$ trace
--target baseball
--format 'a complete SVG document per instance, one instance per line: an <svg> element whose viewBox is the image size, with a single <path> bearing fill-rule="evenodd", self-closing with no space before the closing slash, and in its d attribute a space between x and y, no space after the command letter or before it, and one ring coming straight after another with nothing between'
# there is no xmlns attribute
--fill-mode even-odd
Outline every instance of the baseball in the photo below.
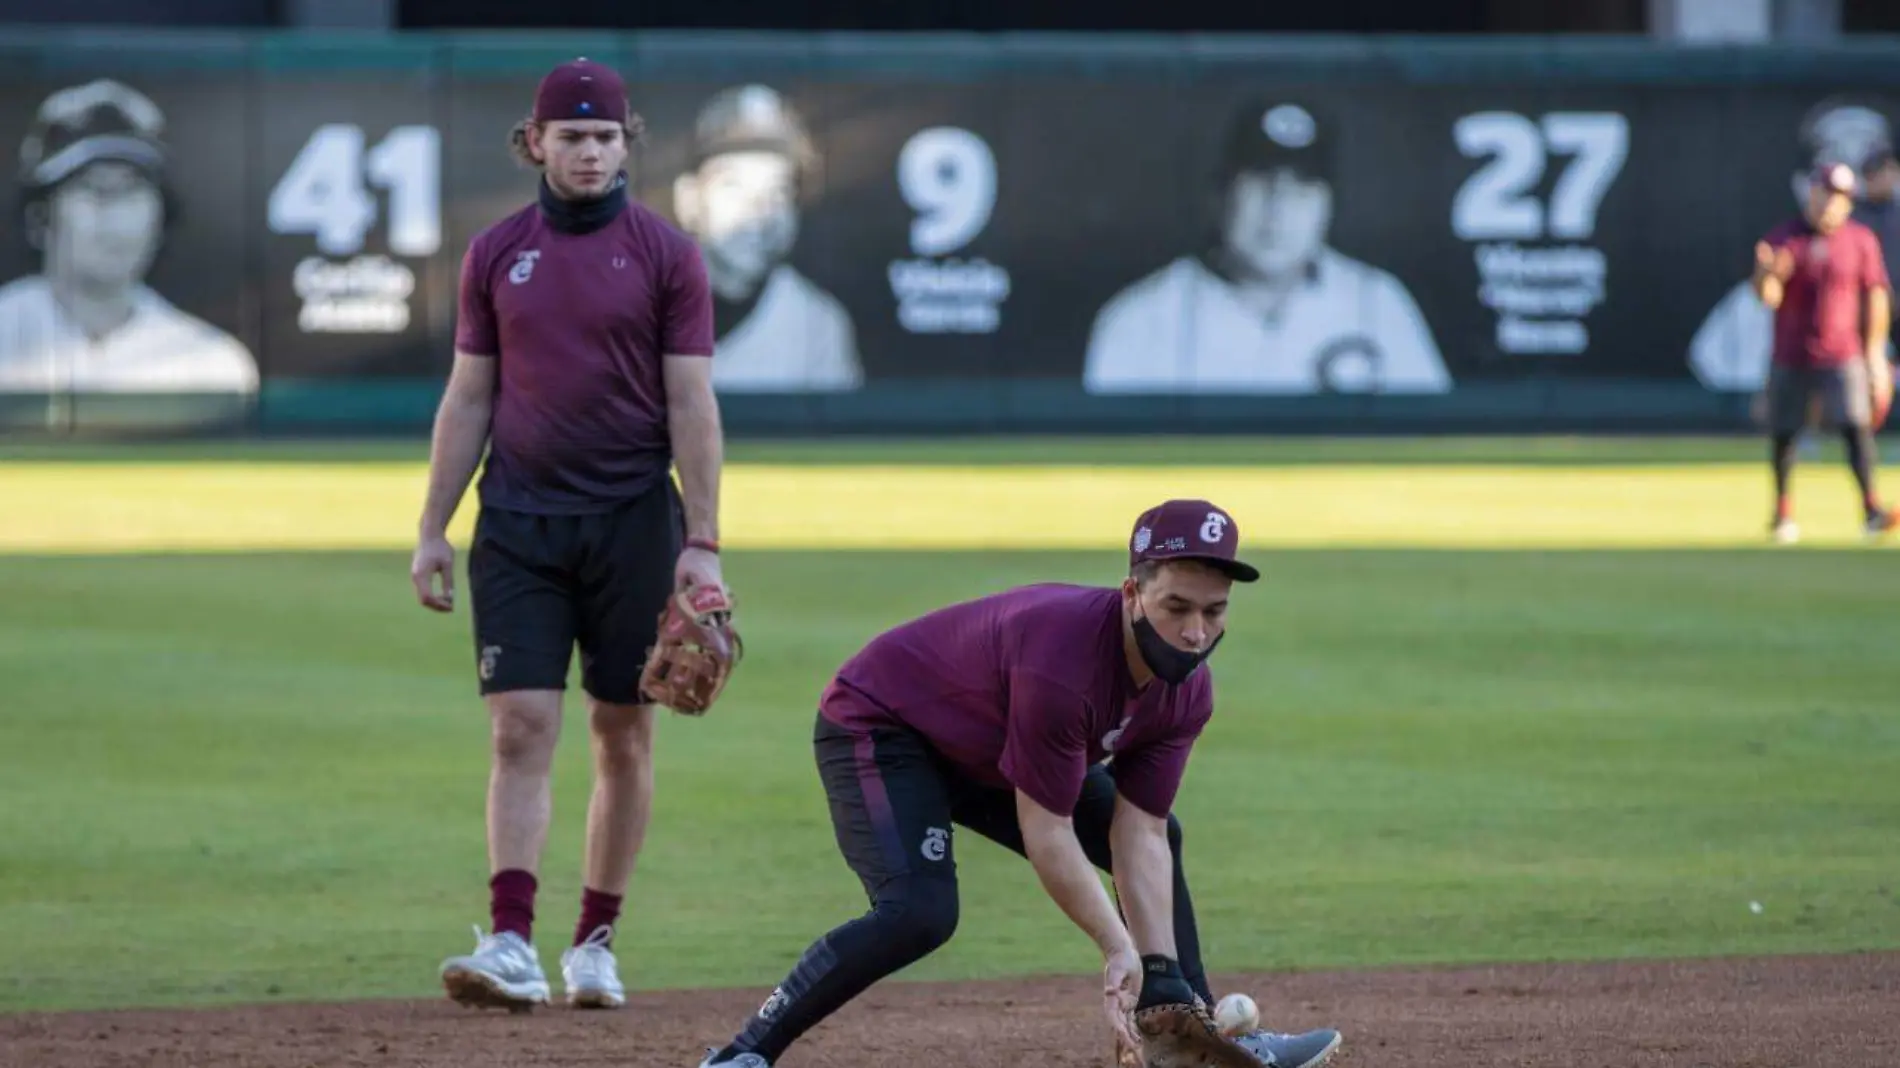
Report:
<svg viewBox="0 0 1900 1068"><path fill-rule="evenodd" d="M1259 1010L1253 999L1245 994L1235 993L1222 997L1216 1007L1214 1015L1216 1023L1222 1033L1231 1037L1257 1029L1259 1024Z"/></svg>

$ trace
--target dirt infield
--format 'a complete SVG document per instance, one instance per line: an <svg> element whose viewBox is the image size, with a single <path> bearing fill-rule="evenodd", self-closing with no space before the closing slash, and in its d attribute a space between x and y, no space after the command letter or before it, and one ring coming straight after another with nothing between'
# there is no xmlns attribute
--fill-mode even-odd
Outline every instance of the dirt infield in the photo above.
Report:
<svg viewBox="0 0 1900 1068"><path fill-rule="evenodd" d="M1673 1066L1688 1068L1885 1068L1900 1064L1900 952L1841 956L1403 970L1216 978L1216 990L1252 990L1275 1028L1338 1025L1347 1039L1331 1065L1352 1068L1567 1068ZM707 1045L721 1042L765 994L764 990L635 995L628 1012L580 1013L557 1008L525 1016L467 1011L441 1001L285 1006L196 1011L33 1014L0 1017L0 1065L168 1068L331 1068L497 1068L534 1065L694 1068ZM779 1068L1094 1068L1108 1063L1092 982L1068 979L957 984L892 983L867 994L789 1053Z"/></svg>

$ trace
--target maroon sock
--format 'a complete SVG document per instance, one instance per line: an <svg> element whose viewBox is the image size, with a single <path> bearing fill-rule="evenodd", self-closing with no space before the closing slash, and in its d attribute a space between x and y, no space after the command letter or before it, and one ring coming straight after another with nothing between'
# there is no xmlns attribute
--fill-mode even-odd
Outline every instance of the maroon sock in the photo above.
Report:
<svg viewBox="0 0 1900 1068"><path fill-rule="evenodd" d="M624 895L609 894L584 887L581 912L574 936L574 945L580 945L598 928L604 925L610 927L617 923Z"/></svg>
<svg viewBox="0 0 1900 1068"><path fill-rule="evenodd" d="M534 874L518 869L509 869L497 873L490 879L491 899L491 914L493 933L514 932L525 941L531 941L534 912L534 899L538 884Z"/></svg>

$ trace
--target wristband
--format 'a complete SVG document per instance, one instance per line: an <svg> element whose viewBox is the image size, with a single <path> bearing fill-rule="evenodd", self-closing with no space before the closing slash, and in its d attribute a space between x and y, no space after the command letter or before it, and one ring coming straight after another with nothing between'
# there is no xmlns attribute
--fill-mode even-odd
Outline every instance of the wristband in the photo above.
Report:
<svg viewBox="0 0 1900 1068"><path fill-rule="evenodd" d="M1151 977L1157 977L1183 979L1184 976L1179 963L1175 959L1162 955L1152 954L1141 957L1144 974Z"/></svg>
<svg viewBox="0 0 1900 1068"><path fill-rule="evenodd" d="M1193 1004L1197 999L1190 985L1186 982L1178 961L1162 955L1143 955L1142 960L1144 979L1137 1005L1137 1010L1165 1004Z"/></svg>
<svg viewBox="0 0 1900 1068"><path fill-rule="evenodd" d="M720 552L719 542L715 539L701 538L686 538L684 543L685 547L700 549L715 554Z"/></svg>

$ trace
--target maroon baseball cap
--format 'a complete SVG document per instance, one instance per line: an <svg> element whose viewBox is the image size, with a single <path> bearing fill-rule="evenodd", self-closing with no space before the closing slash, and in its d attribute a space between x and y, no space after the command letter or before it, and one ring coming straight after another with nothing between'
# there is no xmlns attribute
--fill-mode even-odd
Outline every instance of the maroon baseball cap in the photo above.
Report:
<svg viewBox="0 0 1900 1068"><path fill-rule="evenodd" d="M557 66L543 78L536 93L533 118L537 122L595 119L626 123L629 109L625 84L618 74L608 67L581 57Z"/></svg>
<svg viewBox="0 0 1900 1068"><path fill-rule="evenodd" d="M1259 570L1236 558L1239 539L1238 526L1228 512L1204 499L1173 499L1149 509L1136 520L1130 543L1130 568L1146 561L1199 560L1214 566L1238 582L1255 582L1260 576Z"/></svg>
<svg viewBox="0 0 1900 1068"><path fill-rule="evenodd" d="M1842 162L1831 162L1818 165L1812 170L1810 177L1811 182L1834 193L1852 195L1856 188L1856 176L1852 167Z"/></svg>

